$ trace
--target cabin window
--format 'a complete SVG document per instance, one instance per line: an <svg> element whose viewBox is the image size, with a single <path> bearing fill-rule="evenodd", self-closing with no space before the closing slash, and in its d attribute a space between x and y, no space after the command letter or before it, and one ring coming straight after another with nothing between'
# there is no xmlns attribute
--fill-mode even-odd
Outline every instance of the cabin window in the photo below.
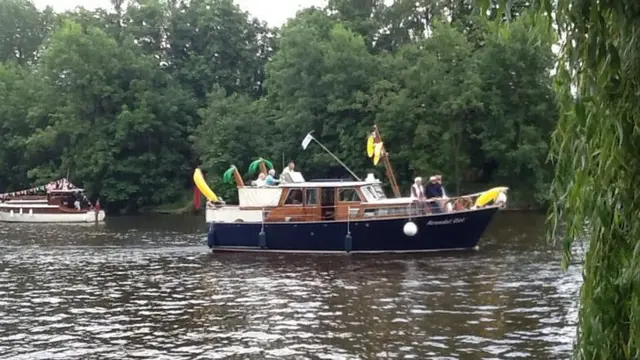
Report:
<svg viewBox="0 0 640 360"><path fill-rule="evenodd" d="M303 194L301 189L290 189L286 199L285 201L285 205L301 205L302 203Z"/></svg>
<svg viewBox="0 0 640 360"><path fill-rule="evenodd" d="M344 189L340 189L339 192L339 201L342 202L360 202L360 198L355 188L346 188Z"/></svg>
<svg viewBox="0 0 640 360"><path fill-rule="evenodd" d="M385 193L380 185L371 185L363 188L367 193L369 195L374 199L376 200L385 199L386 197Z"/></svg>
<svg viewBox="0 0 640 360"><path fill-rule="evenodd" d="M306 189L306 204L309 205L317 205L317 189L313 188L315 189Z"/></svg>
<svg viewBox="0 0 640 360"><path fill-rule="evenodd" d="M381 186L379 185L374 185L372 187L376 193L379 199L385 199L387 198Z"/></svg>
<svg viewBox="0 0 640 360"><path fill-rule="evenodd" d="M412 211L411 207L404 206L402 207L389 207L373 209L367 209L363 212L365 217L378 216L400 216L415 215L415 211Z"/></svg>
<svg viewBox="0 0 640 360"><path fill-rule="evenodd" d="M376 198L375 193L371 187L372 186L366 186L361 188L365 197L367 200L368 201L372 201L376 200Z"/></svg>

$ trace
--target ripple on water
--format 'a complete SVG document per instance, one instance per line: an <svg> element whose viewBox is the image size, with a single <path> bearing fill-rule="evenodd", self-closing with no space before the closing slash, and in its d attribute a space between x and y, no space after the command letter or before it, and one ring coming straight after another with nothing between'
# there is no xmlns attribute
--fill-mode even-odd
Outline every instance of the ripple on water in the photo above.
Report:
<svg viewBox="0 0 640 360"><path fill-rule="evenodd" d="M85 230L56 228L43 235L40 230L22 226L15 228L0 224L0 357L4 359L220 359L232 356L251 359L356 359L379 358L431 359L529 358L562 359L570 354L576 316L575 300L580 280L578 268L562 274L557 251L540 249L540 243L523 236L506 240L497 235L485 239L486 249L470 254L428 256L326 257L239 255L211 256L202 245L200 230L189 231L91 228Z"/></svg>

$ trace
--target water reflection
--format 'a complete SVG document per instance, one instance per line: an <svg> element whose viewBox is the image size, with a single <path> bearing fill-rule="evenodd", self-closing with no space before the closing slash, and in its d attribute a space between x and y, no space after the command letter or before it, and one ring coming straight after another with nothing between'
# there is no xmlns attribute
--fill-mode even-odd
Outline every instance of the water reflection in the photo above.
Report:
<svg viewBox="0 0 640 360"><path fill-rule="evenodd" d="M372 358L462 359L500 358L567 359L575 330L577 293L581 276L576 268L564 273L560 272L560 250L542 241L544 218L530 215L504 214L494 223L478 252L440 255L364 256L316 256L236 254L210 255L206 248L200 218L117 218L104 225L83 227L63 226L0 225L0 357L8 359L125 359L215 359L229 357L248 359L283 358L363 359Z"/></svg>

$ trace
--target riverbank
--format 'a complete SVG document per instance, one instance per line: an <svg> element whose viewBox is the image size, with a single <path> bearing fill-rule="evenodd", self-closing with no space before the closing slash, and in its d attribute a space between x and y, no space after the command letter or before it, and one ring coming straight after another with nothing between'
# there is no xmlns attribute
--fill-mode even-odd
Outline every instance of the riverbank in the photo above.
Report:
<svg viewBox="0 0 640 360"><path fill-rule="evenodd" d="M149 214L169 214L178 215L190 213L195 213L199 211L194 208L193 197L193 191L185 191L185 193L180 199L170 202L156 206L151 206L140 209L138 213ZM206 200L202 199L202 206Z"/></svg>
<svg viewBox="0 0 640 360"><path fill-rule="evenodd" d="M178 207L170 206L162 206L146 209L140 212L144 213L168 214L179 215L189 213L195 213L199 211L194 208L192 200L188 203Z"/></svg>

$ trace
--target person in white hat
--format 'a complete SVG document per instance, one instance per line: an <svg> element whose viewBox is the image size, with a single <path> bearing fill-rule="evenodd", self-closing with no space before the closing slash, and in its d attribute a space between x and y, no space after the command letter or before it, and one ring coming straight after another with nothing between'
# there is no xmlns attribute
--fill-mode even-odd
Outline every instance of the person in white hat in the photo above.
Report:
<svg viewBox="0 0 640 360"><path fill-rule="evenodd" d="M436 180L436 181L440 186L442 190L442 198L447 199L448 199L448 195L447 197L443 184L442 186L442 175L436 175L434 176Z"/></svg>
<svg viewBox="0 0 640 360"><path fill-rule="evenodd" d="M429 205L433 213L438 213L442 212L442 210L438 200L443 198L444 193L443 192L442 186L438 181L438 177L434 175L430 177L429 182L426 186L424 192L427 199L433 201L429 201Z"/></svg>

